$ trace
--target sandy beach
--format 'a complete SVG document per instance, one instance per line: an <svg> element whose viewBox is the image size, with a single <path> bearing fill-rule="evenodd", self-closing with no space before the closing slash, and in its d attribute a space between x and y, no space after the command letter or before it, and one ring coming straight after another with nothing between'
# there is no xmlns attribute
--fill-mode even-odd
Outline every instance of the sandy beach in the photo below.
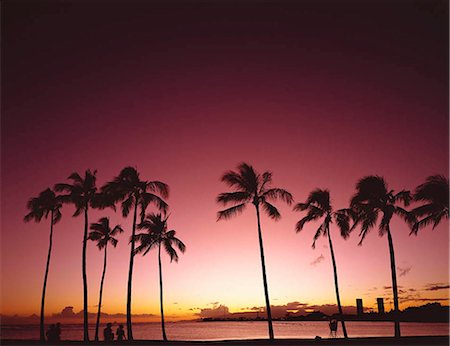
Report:
<svg viewBox="0 0 450 346"><path fill-rule="evenodd" d="M400 345L415 345L419 346L432 345L449 345L449 336L422 336L420 337L402 337L398 339L390 337L356 338L342 339L344 338L330 339L277 339L272 342L266 339L244 340L208 341L172 341L164 342L160 340L135 340L131 343L123 342L123 344L145 345L158 346L166 345L189 346L197 346L201 345L208 346L265 346L274 345L281 346L285 345L296 346L319 345L341 345L364 346L369 345L373 346ZM41 344L38 340L1 340L1 345L36 345ZM51 345L84 345L84 341L71 341L67 340L56 343L45 343ZM105 345L105 342L97 342L91 341L88 345ZM108 344L117 344L115 341Z"/></svg>

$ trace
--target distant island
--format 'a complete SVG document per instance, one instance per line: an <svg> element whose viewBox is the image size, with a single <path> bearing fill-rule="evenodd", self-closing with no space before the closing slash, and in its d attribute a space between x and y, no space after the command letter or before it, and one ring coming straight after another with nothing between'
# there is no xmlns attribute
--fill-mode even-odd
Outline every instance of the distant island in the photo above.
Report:
<svg viewBox="0 0 450 346"><path fill-rule="evenodd" d="M428 303L418 307L409 307L402 311L400 311L400 322L434 322L449 323L449 306L443 306L439 303ZM328 315L320 311L314 311L305 315L298 315L294 313L287 313L285 317L274 318L275 321L326 321L330 319L338 319L339 313ZM344 315L344 320L349 321L393 321L393 311L385 313L372 312L357 314L352 314ZM257 313L247 313L248 315L244 317L243 313L235 313L236 316L224 317L206 317L199 320L202 322L247 321L265 321L266 317L262 317Z"/></svg>

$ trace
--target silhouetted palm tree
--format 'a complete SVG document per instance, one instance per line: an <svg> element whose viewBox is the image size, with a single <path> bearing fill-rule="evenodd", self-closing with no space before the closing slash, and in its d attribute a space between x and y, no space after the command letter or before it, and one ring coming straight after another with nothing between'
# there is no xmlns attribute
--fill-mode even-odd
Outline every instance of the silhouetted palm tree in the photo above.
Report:
<svg viewBox="0 0 450 346"><path fill-rule="evenodd" d="M445 177L441 175L434 175L427 178L425 183L419 185L416 189L413 197L415 201L426 202L425 204L415 208L411 211L415 216L421 219L414 223L411 233L417 234L418 231L423 228L432 223L433 225L433 229L439 224L442 218L449 219L449 180Z"/></svg>
<svg viewBox="0 0 450 346"><path fill-rule="evenodd" d="M54 193L50 188L48 188L40 193L38 197L32 198L28 201L27 206L29 213L24 217L24 221L28 222L32 220L36 222L40 222L44 216L45 220L50 216L50 228L49 245L42 292L40 318L40 340L45 342L44 312L46 290L52 247L53 229L53 225L57 223L61 218L61 214L60 209L62 206L61 198Z"/></svg>
<svg viewBox="0 0 450 346"><path fill-rule="evenodd" d="M103 269L100 286L99 299L97 318L96 324L95 335L95 341L99 341L99 327L101 311L102 301L103 287L106 270L107 260L107 246L109 242L113 247L117 247L118 240L114 236L118 233L122 233L123 229L117 224L112 230L109 223L109 218L104 217L100 219L98 223L91 223L90 228L92 230L89 234L88 239L97 242L97 246L100 250L104 249L104 262Z"/></svg>
<svg viewBox="0 0 450 346"><path fill-rule="evenodd" d="M169 194L169 189L168 185L159 181L145 181L141 180L138 171L133 167L125 167L114 180L102 186L102 192L111 199L117 202L121 201L122 216L127 217L132 207L134 209L132 230L129 268L127 291L127 328L128 340L133 340L131 316L132 280L133 267L134 263L135 243L135 235L137 220L138 207L140 207L140 212L141 220L144 219L147 206L151 203L156 204L157 208L162 211L166 211L168 207L166 203L162 198L167 198ZM159 193L160 197L154 193Z"/></svg>
<svg viewBox="0 0 450 346"><path fill-rule="evenodd" d="M145 219L138 225L138 229L143 229L147 230L147 233L136 234L134 237L136 241L140 242L140 245L135 249L135 253L143 253L144 256L153 248L157 248L158 250L159 277L160 291L160 305L162 332L163 340L167 342L164 319L163 298L163 285L162 274L161 251L161 246L163 246L165 251L169 254L171 261L178 262L178 255L174 246L178 248L183 254L186 248L184 243L174 235L177 233L173 230L167 230L167 217L163 219L161 215L152 213L147 215Z"/></svg>
<svg viewBox="0 0 450 346"><path fill-rule="evenodd" d="M299 211L308 211L307 215L296 223L296 231L299 233L307 222L315 221L324 217L323 221L315 233L312 247L315 248L315 241L322 235L328 238L331 255L334 274L334 279L337 302L339 312L343 331L345 338L348 338L347 331L345 325L339 292L337 269L330 231L330 223L332 223L334 219L340 230L341 235L344 239L348 238L350 231L349 221L350 221L349 213L345 210L340 210L334 211L330 203L330 195L329 190L316 189L310 193L305 203L299 203L295 205L294 210Z"/></svg>
<svg viewBox="0 0 450 346"><path fill-rule="evenodd" d="M100 197L97 192L96 181L96 171L86 170L83 178L79 174L75 172L70 175L67 179L72 180L72 184L62 183L55 185L55 190L61 192L65 192L68 194L61 197L65 203L72 203L75 207L74 217L84 214L84 228L82 252L82 266L83 288L83 315L84 319L83 323L84 329L84 341L89 341L88 326L88 292L87 285L86 262L86 250L88 234L88 213L89 207L100 207Z"/></svg>
<svg viewBox="0 0 450 346"><path fill-rule="evenodd" d="M267 171L262 174L257 173L248 163L241 163L238 167L237 172L233 171L226 171L220 179L236 191L232 192L222 193L217 197L217 202L225 206L230 203L234 203L235 205L227 209L218 212L218 220L227 219L242 212L248 203L252 203L255 207L257 216L259 242L263 281L268 322L269 338L274 339L273 327L266 274L263 241L260 220L260 205L271 219L278 220L281 216L276 207L268 202L280 199L290 205L293 201L292 195L287 191L283 189L270 187L272 180L272 173Z"/></svg>
<svg viewBox="0 0 450 346"><path fill-rule="evenodd" d="M355 224L352 228L361 223L360 241L358 245L361 245L368 231L376 225L380 213L383 215L379 224L379 236L387 234L389 247L394 303L395 336L400 338L399 308L396 269L393 242L390 228L390 224L393 214L398 215L411 224L412 218L410 213L397 204L402 201L405 206L409 205L411 197L409 191L403 190L395 194L393 190L389 190L383 177L376 176L367 176L358 181L356 187L357 193L351 198L351 207L355 214Z"/></svg>

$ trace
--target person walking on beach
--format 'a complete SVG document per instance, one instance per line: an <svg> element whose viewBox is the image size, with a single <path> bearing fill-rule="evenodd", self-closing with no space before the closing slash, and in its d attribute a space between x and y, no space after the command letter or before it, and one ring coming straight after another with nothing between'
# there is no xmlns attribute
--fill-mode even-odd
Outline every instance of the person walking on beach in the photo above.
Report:
<svg viewBox="0 0 450 346"><path fill-rule="evenodd" d="M104 341L107 342L113 341L114 337L114 334L112 330L112 323L107 323L107 327L104 330Z"/></svg>
<svg viewBox="0 0 450 346"><path fill-rule="evenodd" d="M119 326L116 331L117 341L119 342L125 340L126 340L124 329L123 325L122 324L120 325Z"/></svg>
<svg viewBox="0 0 450 346"><path fill-rule="evenodd" d="M337 337L337 333L338 323L336 319L332 319L329 321L330 335L330 336L335 338Z"/></svg>

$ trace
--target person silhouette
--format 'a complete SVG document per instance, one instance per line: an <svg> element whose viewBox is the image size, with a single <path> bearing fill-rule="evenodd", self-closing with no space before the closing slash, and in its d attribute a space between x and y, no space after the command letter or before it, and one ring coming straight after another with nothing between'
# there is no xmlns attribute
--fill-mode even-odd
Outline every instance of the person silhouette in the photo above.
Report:
<svg viewBox="0 0 450 346"><path fill-rule="evenodd" d="M46 333L46 336L48 341L55 341L56 339L56 328L55 324L51 324L49 328Z"/></svg>
<svg viewBox="0 0 450 346"><path fill-rule="evenodd" d="M112 323L107 323L107 327L104 330L104 342L113 341L114 337L114 334L112 330Z"/></svg>
<svg viewBox="0 0 450 346"><path fill-rule="evenodd" d="M61 340L61 323L57 322L54 330L55 336L54 334L55 338L54 340L59 341Z"/></svg>
<svg viewBox="0 0 450 346"><path fill-rule="evenodd" d="M330 319L329 324L330 332L330 336L332 337L336 337L337 335L338 323L336 319Z"/></svg>
<svg viewBox="0 0 450 346"><path fill-rule="evenodd" d="M122 324L120 325L119 326L116 331L117 341L127 340L126 339L123 325Z"/></svg>

